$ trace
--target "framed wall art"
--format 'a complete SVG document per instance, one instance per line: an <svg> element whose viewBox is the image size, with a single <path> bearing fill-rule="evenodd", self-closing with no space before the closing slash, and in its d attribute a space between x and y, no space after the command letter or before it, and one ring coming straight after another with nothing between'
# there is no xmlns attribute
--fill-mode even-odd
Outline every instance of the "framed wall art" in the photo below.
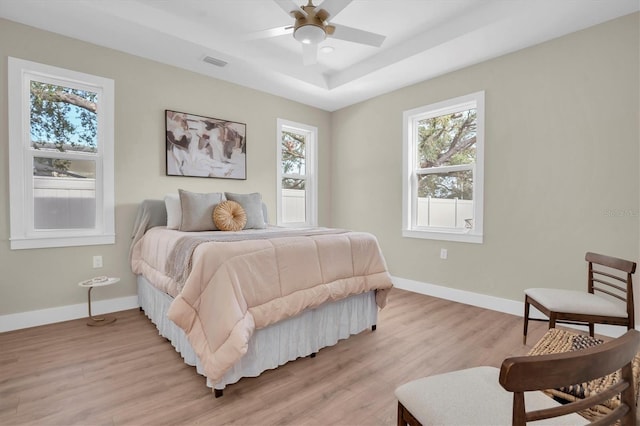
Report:
<svg viewBox="0 0 640 426"><path fill-rule="evenodd" d="M169 110L165 110L166 136L166 175L171 176L185 176L236 179L246 179L246 124L220 119Z"/></svg>

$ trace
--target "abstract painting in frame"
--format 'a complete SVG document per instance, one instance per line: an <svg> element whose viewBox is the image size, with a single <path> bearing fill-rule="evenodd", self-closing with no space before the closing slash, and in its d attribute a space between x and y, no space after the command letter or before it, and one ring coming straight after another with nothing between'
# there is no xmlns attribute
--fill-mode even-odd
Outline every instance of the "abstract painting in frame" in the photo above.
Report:
<svg viewBox="0 0 640 426"><path fill-rule="evenodd" d="M246 124L227 120L213 118L169 110L165 110L166 136L166 175L171 176L186 176L237 179L246 179Z"/></svg>

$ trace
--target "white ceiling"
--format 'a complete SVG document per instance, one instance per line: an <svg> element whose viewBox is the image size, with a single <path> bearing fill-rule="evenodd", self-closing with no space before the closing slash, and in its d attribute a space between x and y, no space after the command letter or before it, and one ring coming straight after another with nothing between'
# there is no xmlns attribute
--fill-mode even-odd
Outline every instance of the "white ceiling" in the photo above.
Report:
<svg viewBox="0 0 640 426"><path fill-rule="evenodd" d="M291 25L295 21L271 0L0 0L0 17L186 69L277 95L330 111L338 109L396 89L640 10L640 0L353 0L334 17L328 18L331 22L385 35L386 39L379 48L328 38L319 46L333 46L332 54L319 53L317 65L303 66L301 46L289 33L271 38L256 38L254 33L275 27ZM203 62L205 55L228 62L222 68ZM308 0L294 0L301 5Z"/></svg>

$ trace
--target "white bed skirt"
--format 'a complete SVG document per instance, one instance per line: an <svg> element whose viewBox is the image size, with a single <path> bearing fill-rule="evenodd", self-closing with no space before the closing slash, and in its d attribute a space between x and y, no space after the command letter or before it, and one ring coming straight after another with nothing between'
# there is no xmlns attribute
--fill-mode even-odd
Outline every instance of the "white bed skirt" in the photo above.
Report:
<svg viewBox="0 0 640 426"><path fill-rule="evenodd" d="M229 370L219 382L214 384L207 379L207 386L220 390L244 377L256 377L266 370L275 368L289 361L318 352L321 348L334 345L340 340L361 332L375 325L377 321L377 306L375 302L374 291L352 296L345 299L324 304L317 308L305 311L297 316L255 331L249 342L248 351L233 368ZM181 355L185 363L195 367L198 374L204 375L204 371L184 332L166 317L173 298L152 286L143 276L138 276L138 297L140 306L159 330L159 334L168 339Z"/></svg>

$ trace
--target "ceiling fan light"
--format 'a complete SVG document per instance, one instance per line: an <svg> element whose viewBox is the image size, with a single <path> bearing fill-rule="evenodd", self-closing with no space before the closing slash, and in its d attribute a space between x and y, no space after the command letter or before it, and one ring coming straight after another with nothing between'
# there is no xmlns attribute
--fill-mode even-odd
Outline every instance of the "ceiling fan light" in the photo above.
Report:
<svg viewBox="0 0 640 426"><path fill-rule="evenodd" d="M298 27L294 32L294 38L300 42L304 44L317 44L324 40L326 36L325 30L318 26L312 24L308 24Z"/></svg>

